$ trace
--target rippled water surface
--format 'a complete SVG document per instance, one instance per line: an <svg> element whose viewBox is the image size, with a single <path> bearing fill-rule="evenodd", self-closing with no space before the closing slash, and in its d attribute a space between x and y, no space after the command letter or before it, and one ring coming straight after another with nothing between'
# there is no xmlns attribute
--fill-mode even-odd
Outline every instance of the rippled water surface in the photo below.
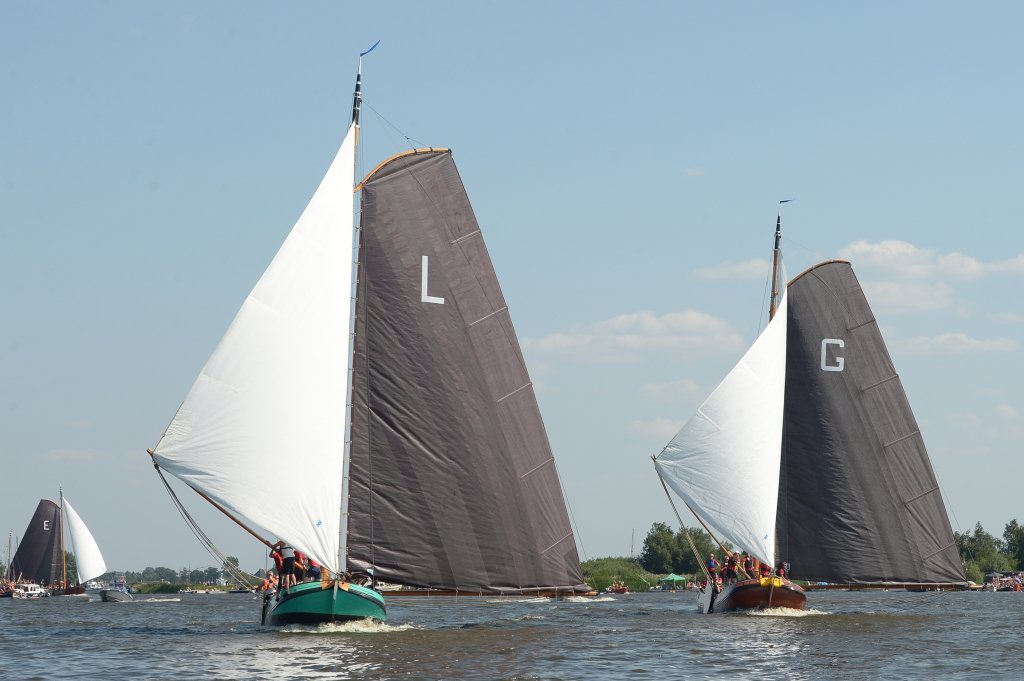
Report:
<svg viewBox="0 0 1024 681"><path fill-rule="evenodd" d="M253 678L550 678L554 679L727 677L908 679L957 678L1024 678L1020 641L1024 593L913 593L897 592L815 592L808 595L809 612L706 616L697 614L692 593L653 593L559 602L544 599L448 598L388 598L389 623L270 629L258 625L258 602L248 595L184 595L179 598L151 598L123 604L60 597L34 602L0 599L0 678Z"/></svg>

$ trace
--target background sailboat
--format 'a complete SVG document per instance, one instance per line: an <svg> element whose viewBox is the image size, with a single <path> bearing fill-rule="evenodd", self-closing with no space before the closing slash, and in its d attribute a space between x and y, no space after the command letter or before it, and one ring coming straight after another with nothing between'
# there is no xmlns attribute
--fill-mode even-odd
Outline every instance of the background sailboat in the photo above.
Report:
<svg viewBox="0 0 1024 681"><path fill-rule="evenodd" d="M661 453L654 457L655 467L667 491L670 486L709 532L772 567L775 557L775 534L786 388L788 300L784 286L779 297L781 212L776 225L769 323L742 358ZM787 580L745 574L748 579L718 587L715 573L705 570L706 583L698 598L702 612L777 606L802 608L806 599L801 589ZM698 563L704 565L704 556L697 556Z"/></svg>
<svg viewBox="0 0 1024 681"><path fill-rule="evenodd" d="M789 576L822 581L947 586L966 582L938 485L913 414L863 292L848 261L829 261L809 269L787 285L775 312L776 274L773 270L772 319L750 350L655 461L658 473L704 524L728 541L770 565L790 564ZM701 592L702 611L758 606L757 600L735 598L741 584L724 588L716 603L714 590ZM776 264L781 236L781 216L776 226Z"/></svg>
<svg viewBox="0 0 1024 681"><path fill-rule="evenodd" d="M430 588L493 593L585 590L561 489L530 381L479 228L448 150L414 150L384 161L361 184L361 229L353 239L354 163L361 99L361 59L351 124L340 149L316 193L227 331L152 454L155 465L180 479L268 546L278 537L319 562L331 578L301 585L266 611L269 623L329 621L357 617L386 618L381 594L351 582L352 575L370 573L388 581ZM358 261L358 287L353 287L353 262Z"/></svg>
<svg viewBox="0 0 1024 681"><path fill-rule="evenodd" d="M58 504L48 499L41 499L24 533L11 562L11 577L15 580L26 580L42 584L54 584L61 578L62 567L61 544L61 510Z"/></svg>
<svg viewBox="0 0 1024 681"><path fill-rule="evenodd" d="M11 562L10 574L14 580L28 580L51 586L54 595L80 595L85 593L84 583L106 573L106 565L95 539L84 522L62 493L60 504L47 499L41 499ZM68 574L65 553L69 549L75 560L73 574Z"/></svg>

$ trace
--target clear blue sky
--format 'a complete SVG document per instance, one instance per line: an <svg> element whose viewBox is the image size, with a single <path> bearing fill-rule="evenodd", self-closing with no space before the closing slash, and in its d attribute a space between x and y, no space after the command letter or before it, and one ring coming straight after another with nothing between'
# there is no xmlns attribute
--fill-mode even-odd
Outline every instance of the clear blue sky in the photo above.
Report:
<svg viewBox="0 0 1024 681"><path fill-rule="evenodd" d="M0 284L5 292L0 325L0 529L22 532L38 498L64 490L96 535L112 567L208 565L211 561L175 513L146 457L221 334L308 199L337 148L348 119L356 54L379 38L383 44L365 63L366 102L419 144L451 147L473 200L526 353L586 555L628 554L631 534L671 515L649 460L733 364L756 334L764 311L764 266L778 198L797 198L787 211L785 253L791 275L822 258L849 256L867 291L923 429L955 525L964 530L979 520L998 535L1009 518L1024 519L1019 500L1024 378L1024 252L1019 201L1024 153L1024 91L1020 86L1024 10L1015 3L510 3L14 2L0 1ZM260 548L193 497L191 504L214 537L249 568L263 559ZM368 109L363 134L365 169L408 144Z"/></svg>

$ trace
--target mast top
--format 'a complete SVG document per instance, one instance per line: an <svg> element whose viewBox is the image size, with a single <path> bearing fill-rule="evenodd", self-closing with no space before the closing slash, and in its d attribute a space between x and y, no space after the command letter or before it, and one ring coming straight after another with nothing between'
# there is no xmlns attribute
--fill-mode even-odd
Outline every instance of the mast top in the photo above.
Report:
<svg viewBox="0 0 1024 681"><path fill-rule="evenodd" d="M362 58L370 53L379 46L381 41L379 39L369 48L359 54L357 70L357 75L354 94L352 113L352 123L358 127L359 123L362 97L361 92L361 84Z"/></svg>
<svg viewBox="0 0 1024 681"><path fill-rule="evenodd" d="M769 314L769 319L773 319L777 308L777 303L779 296L779 283L778 279L779 263L781 252L780 245L782 236L781 233L781 205L793 201L793 199L779 200L774 241L772 271L771 296Z"/></svg>

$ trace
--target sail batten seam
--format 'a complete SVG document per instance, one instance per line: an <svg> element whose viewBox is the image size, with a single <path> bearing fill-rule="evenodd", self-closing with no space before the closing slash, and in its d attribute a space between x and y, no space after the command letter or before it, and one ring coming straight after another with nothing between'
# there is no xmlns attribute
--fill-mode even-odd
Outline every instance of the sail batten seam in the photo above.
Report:
<svg viewBox="0 0 1024 681"><path fill-rule="evenodd" d="M508 306L505 306L467 325L470 328L504 311L508 310Z"/></svg>
<svg viewBox="0 0 1024 681"><path fill-rule="evenodd" d="M520 480L522 480L533 473L550 463L554 461L553 455L545 461L531 469L519 477Z"/></svg>
<svg viewBox="0 0 1024 681"><path fill-rule="evenodd" d="M550 550L567 539L573 536L571 530L569 533L542 551L541 550L541 555L543 555Z"/></svg>
<svg viewBox="0 0 1024 681"><path fill-rule="evenodd" d="M852 327L848 327L848 332L852 332L863 327L875 322L877 320L873 317L866 321L856 325Z"/></svg>
<svg viewBox="0 0 1024 681"><path fill-rule="evenodd" d="M953 542L948 544L928 555L923 557L921 560L924 561L928 560L946 551L950 548L955 546L955 542Z"/></svg>
<svg viewBox="0 0 1024 681"><path fill-rule="evenodd" d="M904 441L913 437L920 434L920 430L918 429L909 434L890 442L885 444L883 448L888 448L894 445Z"/></svg>
<svg viewBox="0 0 1024 681"><path fill-rule="evenodd" d="M531 381L511 392L500 398L496 400L496 404L500 404L500 403L527 388L533 385Z"/></svg>
<svg viewBox="0 0 1024 681"><path fill-rule="evenodd" d="M861 388L861 392L866 392L883 384L895 379L899 378L899 375L894 373L894 374L886 378L880 380L863 388Z"/></svg>
<svg viewBox="0 0 1024 681"><path fill-rule="evenodd" d="M478 228L477 230L468 234L462 236L450 241L450 245L455 245L459 243L464 240L468 239L472 237L481 235L482 231Z"/></svg>
<svg viewBox="0 0 1024 681"><path fill-rule="evenodd" d="M939 486L935 486L935 487L920 493L914 496L909 499L903 501L904 505L907 506L913 502L925 496L933 493L940 490Z"/></svg>

